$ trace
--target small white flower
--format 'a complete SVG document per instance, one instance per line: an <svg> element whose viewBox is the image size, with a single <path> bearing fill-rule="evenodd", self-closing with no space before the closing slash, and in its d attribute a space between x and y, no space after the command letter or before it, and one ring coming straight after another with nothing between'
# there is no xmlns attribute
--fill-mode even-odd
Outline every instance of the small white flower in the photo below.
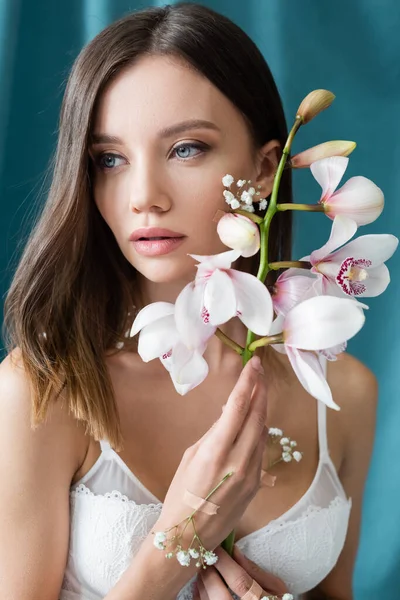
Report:
<svg viewBox="0 0 400 600"><path fill-rule="evenodd" d="M199 553L196 549L192 548L190 550L189 548L189 553L191 557L195 559L199 557Z"/></svg>
<svg viewBox="0 0 400 600"><path fill-rule="evenodd" d="M199 563L198 561L195 566L198 567L202 566L201 565L200 561Z"/></svg>
<svg viewBox="0 0 400 600"><path fill-rule="evenodd" d="M274 436L282 436L283 434L282 430L278 428L269 428L269 435Z"/></svg>
<svg viewBox="0 0 400 600"><path fill-rule="evenodd" d="M240 208L240 202L236 199L234 199L231 203L230 205L233 210Z"/></svg>
<svg viewBox="0 0 400 600"><path fill-rule="evenodd" d="M282 596L282 600L294 600L294 599L293 595L289 593L286 593Z"/></svg>
<svg viewBox="0 0 400 600"><path fill-rule="evenodd" d="M167 537L165 533L166 532L156 532L155 535L153 542L154 546L161 550L165 549L165 546L164 542L166 541Z"/></svg>
<svg viewBox="0 0 400 600"><path fill-rule="evenodd" d="M241 187L239 188L243 187L244 184L245 186L246 180L242 179L240 180L238 180L237 183L237 187Z"/></svg>
<svg viewBox="0 0 400 600"><path fill-rule="evenodd" d="M283 451L287 453L291 453L292 452L292 448L289 446L284 446L283 449Z"/></svg>
<svg viewBox="0 0 400 600"><path fill-rule="evenodd" d="M265 210L267 207L268 203L267 199L262 199L259 203L259 209L261 210Z"/></svg>
<svg viewBox="0 0 400 600"><path fill-rule="evenodd" d="M222 178L222 182L225 187L229 187L234 181L234 178L229 173Z"/></svg>
<svg viewBox="0 0 400 600"><path fill-rule="evenodd" d="M241 197L241 201L248 205L251 205L253 201L252 195L247 191L246 190L242 192Z"/></svg>
<svg viewBox="0 0 400 600"><path fill-rule="evenodd" d="M223 194L227 203L230 204L231 204L231 202L235 200L235 197L233 193L228 190L224 190Z"/></svg>
<svg viewBox="0 0 400 600"><path fill-rule="evenodd" d="M218 557L214 552L210 551L206 551L203 555L204 562L208 565L210 566L214 564L218 561Z"/></svg>
<svg viewBox="0 0 400 600"><path fill-rule="evenodd" d="M176 555L178 562L183 566L189 566L190 564L190 554L186 551L180 550Z"/></svg>
<svg viewBox="0 0 400 600"><path fill-rule="evenodd" d="M298 451L294 451L296 452L293 452L293 458L299 463L302 458L302 453Z"/></svg>
<svg viewBox="0 0 400 600"><path fill-rule="evenodd" d="M297 446L297 442L293 440L290 442L290 446L293 448Z"/></svg>
<svg viewBox="0 0 400 600"><path fill-rule="evenodd" d="M292 455L288 453L284 452L282 454L282 458L284 462L291 462L292 460Z"/></svg>
<svg viewBox="0 0 400 600"><path fill-rule="evenodd" d="M170 552L166 554L166 558L170 559L174 556L173 552Z"/></svg>
<svg viewBox="0 0 400 600"><path fill-rule="evenodd" d="M254 187L250 187L248 190L248 195L249 193L252 197L256 192L256 191Z"/></svg>
<svg viewBox="0 0 400 600"><path fill-rule="evenodd" d="M290 442L289 438L285 437L284 437L280 440L280 444L283 446L287 446Z"/></svg>
<svg viewBox="0 0 400 600"><path fill-rule="evenodd" d="M253 205L249 205L245 204L241 207L242 209L242 210L253 213L255 210Z"/></svg>

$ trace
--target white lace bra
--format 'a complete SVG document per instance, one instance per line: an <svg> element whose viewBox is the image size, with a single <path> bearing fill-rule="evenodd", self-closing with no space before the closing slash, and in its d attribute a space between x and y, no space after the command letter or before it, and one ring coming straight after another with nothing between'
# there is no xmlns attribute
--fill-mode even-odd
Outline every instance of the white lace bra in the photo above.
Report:
<svg viewBox="0 0 400 600"><path fill-rule="evenodd" d="M162 504L137 478L107 442L103 441L101 455L87 474L71 488L70 529L70 542L66 570L59 600L100 600L115 586L159 516ZM265 526L241 538L236 544L240 550L263 569L280 577L287 585L292 594L297 595L312 589L323 580L335 565L345 542L351 505L351 501L346 496L328 452L326 429L326 406L318 402L319 464L312 484L300 500L285 513ZM177 600L192 600L191 585L194 578L179 593Z"/></svg>

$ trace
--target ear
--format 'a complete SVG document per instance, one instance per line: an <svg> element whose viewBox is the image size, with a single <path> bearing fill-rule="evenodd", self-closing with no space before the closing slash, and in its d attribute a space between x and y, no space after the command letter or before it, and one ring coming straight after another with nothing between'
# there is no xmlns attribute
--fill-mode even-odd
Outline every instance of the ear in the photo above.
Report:
<svg viewBox="0 0 400 600"><path fill-rule="evenodd" d="M281 146L279 140L271 140L258 150L256 166L257 171L257 175L254 187L260 192L259 198L266 198L271 194L274 178L279 162L281 154Z"/></svg>

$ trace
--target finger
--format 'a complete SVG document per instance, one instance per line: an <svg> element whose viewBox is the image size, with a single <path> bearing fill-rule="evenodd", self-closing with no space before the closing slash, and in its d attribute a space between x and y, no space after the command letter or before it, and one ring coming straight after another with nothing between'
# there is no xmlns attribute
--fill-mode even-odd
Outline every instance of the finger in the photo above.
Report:
<svg viewBox="0 0 400 600"><path fill-rule="evenodd" d="M226 584L235 594L241 598L250 590L253 582L253 577L248 574L245 569L234 560L222 547L218 547L214 551L218 556L218 560L213 567L220 573Z"/></svg>
<svg viewBox="0 0 400 600"><path fill-rule="evenodd" d="M199 573L197 580L197 585L199 593L200 600L210 600L209 596L208 595L204 584L200 575Z"/></svg>
<svg viewBox="0 0 400 600"><path fill-rule="evenodd" d="M253 390L259 378L261 363L259 357L253 356L243 369L236 384L229 397L224 410L214 429L213 436L213 441L221 451L230 449L242 428L250 408L252 395Z"/></svg>
<svg viewBox="0 0 400 600"><path fill-rule="evenodd" d="M264 378L259 377L255 387L250 409L244 423L243 427L238 436L235 444L238 450L238 454L243 457L247 456L251 457L259 444L260 438L263 434L265 428L265 424L267 416L267 389Z"/></svg>
<svg viewBox="0 0 400 600"><path fill-rule="evenodd" d="M209 599L212 600L231 600L232 597L228 589L218 573L215 568L211 567L206 569L205 571L201 573L200 580L203 585Z"/></svg>
<svg viewBox="0 0 400 600"><path fill-rule="evenodd" d="M283 581L274 575L263 570L255 563L242 554L236 546L234 546L233 557L236 562L254 579L265 589L270 593L277 595L285 594L288 590L287 587Z"/></svg>

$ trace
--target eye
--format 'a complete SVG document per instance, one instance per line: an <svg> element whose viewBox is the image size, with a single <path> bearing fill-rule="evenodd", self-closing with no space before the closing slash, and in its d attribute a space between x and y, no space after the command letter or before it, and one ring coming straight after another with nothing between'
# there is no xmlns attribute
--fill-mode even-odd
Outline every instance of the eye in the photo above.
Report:
<svg viewBox="0 0 400 600"><path fill-rule="evenodd" d="M95 158L95 163L100 169L104 170L111 170L122 165L126 160L122 156L112 153L103 153Z"/></svg>
<svg viewBox="0 0 400 600"><path fill-rule="evenodd" d="M181 144L175 147L172 151L176 156L180 160L185 160L194 158L207 151L209 147L202 143L196 142L196 143L193 142ZM197 151L196 153L190 152L194 150Z"/></svg>

